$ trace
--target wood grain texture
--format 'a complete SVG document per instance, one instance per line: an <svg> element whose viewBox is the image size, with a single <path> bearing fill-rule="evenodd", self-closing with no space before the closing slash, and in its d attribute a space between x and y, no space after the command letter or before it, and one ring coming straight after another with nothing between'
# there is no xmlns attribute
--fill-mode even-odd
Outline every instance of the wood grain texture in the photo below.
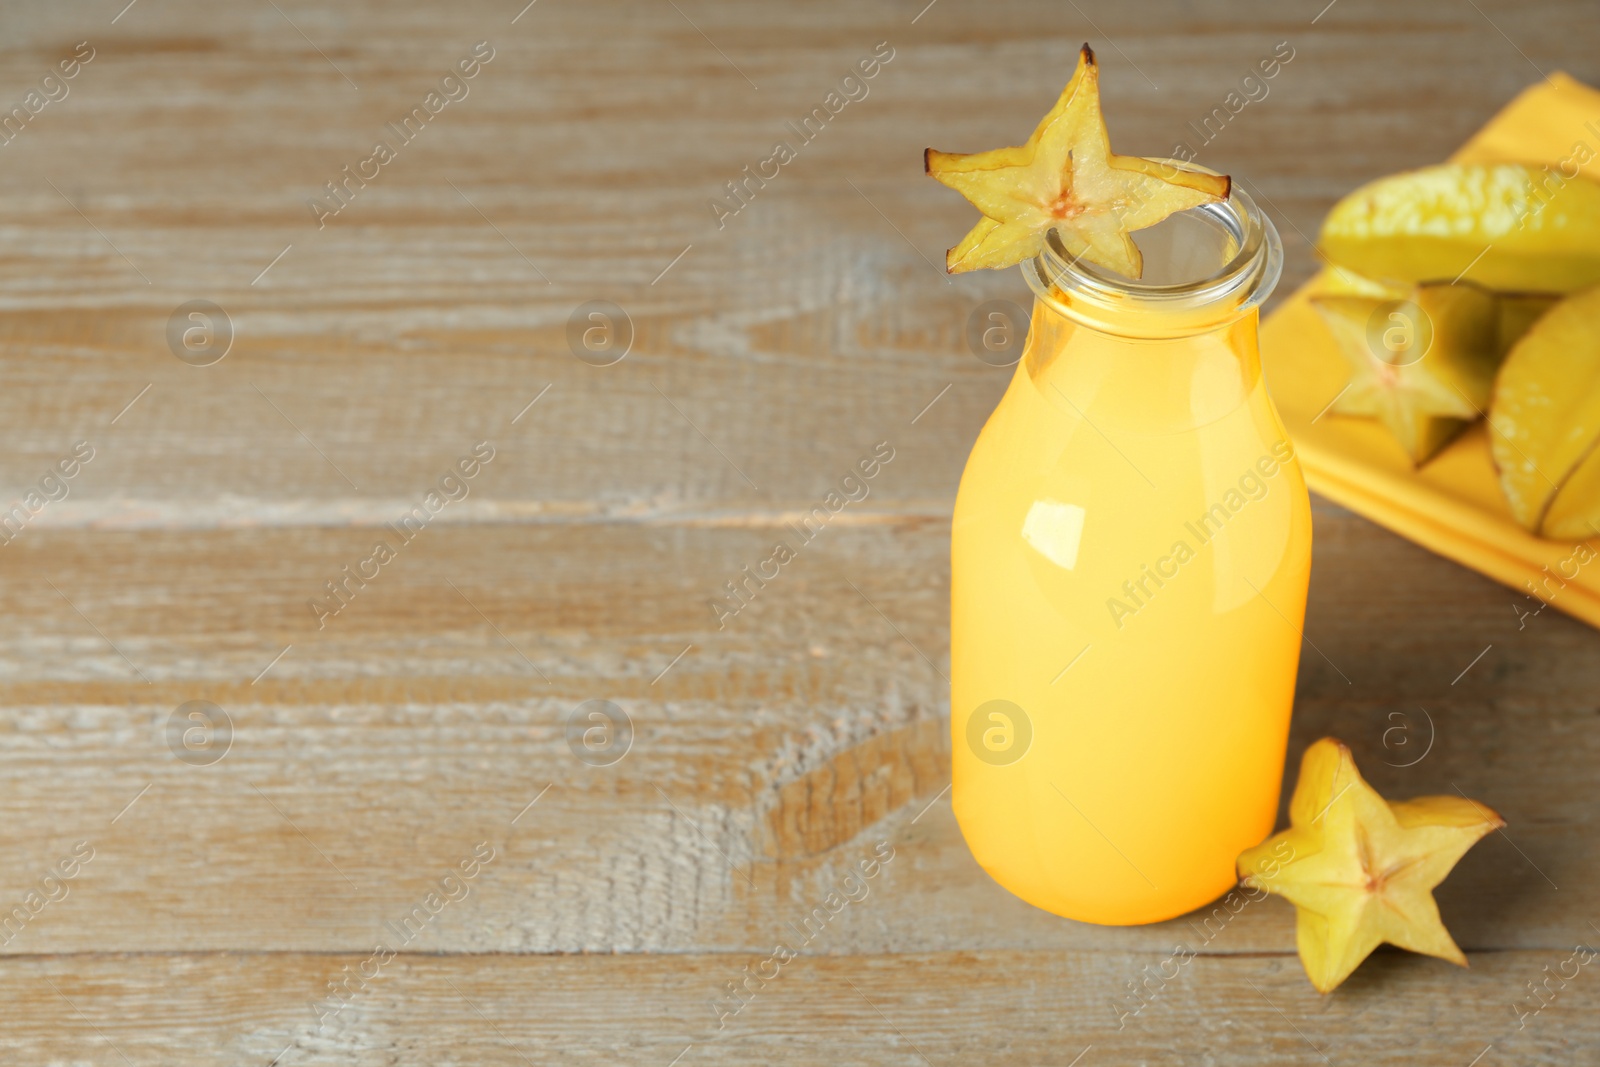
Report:
<svg viewBox="0 0 1600 1067"><path fill-rule="evenodd" d="M1339 1063L1354 1059L1385 1065L1425 1062L1466 1064L1486 1049L1508 1062L1580 1062L1600 1037L1596 984L1575 982L1522 1028L1504 991L1567 953L1508 952L1485 956L1465 973L1445 963L1383 951L1352 978L1336 999L1317 996L1292 958L1202 954L1149 994L1138 1015L1121 1006L1126 984L1161 966L1165 952L1138 955L1072 951L992 951L930 954L822 955L793 960L718 1028L717 995L765 954L652 956L402 956L384 967L321 1031L310 1002L366 955L88 957L15 960L0 978L0 991L20 1009L0 1045L16 1062L192 1062L346 1064L424 1063L510 1065L534 1062L727 1063L1068 1063L1085 1051L1111 1062ZM1421 1013L1389 994L1401 982L1432 1008ZM1450 1018L1472 1019L1484 1038L1452 1029Z"/></svg>
<svg viewBox="0 0 1600 1067"><path fill-rule="evenodd" d="M1519 1024L1536 984L1597 932L1600 637L1552 611L1518 622L1518 596L1318 501L1313 581L1291 753L1325 733L1342 737L1386 796L1465 791L1508 818L1440 887L1439 904L1473 969L1382 951L1332 998L1314 995L1294 959L1292 909L1274 900L1125 931L1059 921L1001 892L970 859L948 804L948 516L966 451L1009 376L968 351L967 318L986 299L1028 300L1017 275L946 280L933 265L970 222L966 204L919 173L922 147L982 148L1024 135L1085 38L1097 43L1118 150L1165 155L1281 40L1295 58L1197 157L1258 191L1285 238L1288 287L1315 269L1307 237L1333 199L1370 176L1440 159L1542 69L1600 82L1590 5L1310 3L977 4L962 0L808 4L487 2L218 5L98 2L0 11L0 104L8 109L84 39L95 56L0 154L0 505L17 499L80 440L95 458L0 551L0 917L86 841L93 851L61 896L0 940L0 1060L7 1064L592 1063L1413 1063L1587 1062L1600 1048L1590 967ZM712 603L880 440L896 458L749 606L720 624ZM484 39L496 50L477 78L320 229L306 205ZM882 40L896 51L870 87L721 227L709 205ZM480 441L495 458L325 626L309 605ZM165 336L174 308L196 298L222 305L236 333L226 358L202 368L175 359ZM632 748L611 766L586 765L568 743L568 717L587 700L611 700L631 717ZM598 299L626 309L635 335L626 359L601 368L573 356L568 319ZM195 699L225 708L234 729L227 755L203 767L174 758L168 720ZM410 915L416 936L320 1031L315 1003ZM719 1030L717 999L800 927L813 933L795 959ZM822 923L816 909L880 846L894 851L862 897ZM434 916L425 901L481 845L494 855ZM1181 942L1200 953L1173 978L1130 994Z"/></svg>

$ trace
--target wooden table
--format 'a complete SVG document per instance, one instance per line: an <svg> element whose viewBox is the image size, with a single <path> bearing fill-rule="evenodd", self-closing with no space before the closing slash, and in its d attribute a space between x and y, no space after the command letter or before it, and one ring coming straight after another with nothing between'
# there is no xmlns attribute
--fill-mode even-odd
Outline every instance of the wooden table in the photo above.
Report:
<svg viewBox="0 0 1600 1067"><path fill-rule="evenodd" d="M969 207L919 173L922 148L981 149L1020 139L1063 82L1081 39L1099 46L1115 143L1124 152L1167 155L1281 41L1294 57L1197 157L1250 182L1284 232L1291 287L1313 270L1307 237L1335 197L1370 176L1439 159L1542 70L1600 81L1599 32L1590 0L1285 3L672 2L234 3L97 0L5 8L0 103L26 111L0 149L4 492L25 508L0 557L0 913L24 907L0 955L0 1062L10 1064L989 1064L1582 1063L1600 1056L1600 977L1588 966L1517 1027L1534 983L1597 938L1600 636L1551 609L1518 625L1520 597L1322 501L1291 757L1328 732L1349 741L1374 785L1391 796L1465 791L1510 820L1465 859L1437 896L1472 969L1383 950L1332 997L1314 994L1295 959L1292 909L1276 899L1244 908L1121 1027L1129 986L1202 933L1203 915L1135 930L1081 926L1032 909L994 886L969 857L948 807L947 522L964 455L1010 373L974 359L963 336L979 302L1028 299L1017 273L947 280L934 265L972 220ZM896 453L871 488L735 617L710 604L880 440ZM864 889L781 967L765 962L859 862L891 853ZM809 143L790 130L883 42L893 55ZM727 184L757 172L784 139L797 153L733 212ZM748 969L770 979L719 1027L719 1006ZM586 700L623 708L632 736L587 717ZM94 452L69 481L46 477L81 441ZM385 527L419 506L427 524L403 537ZM591 301L616 304L628 318L588 320ZM480 441L494 456L446 479ZM73 79L42 81L78 53Z"/></svg>

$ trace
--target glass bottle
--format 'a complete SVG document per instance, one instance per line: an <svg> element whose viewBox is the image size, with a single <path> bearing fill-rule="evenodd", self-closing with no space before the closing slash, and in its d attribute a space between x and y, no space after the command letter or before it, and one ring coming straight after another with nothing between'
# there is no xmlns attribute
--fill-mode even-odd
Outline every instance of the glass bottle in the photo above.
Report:
<svg viewBox="0 0 1600 1067"><path fill-rule="evenodd" d="M1311 524L1305 481L1261 376L1257 311L1278 279L1283 258L1277 232L1246 195L1236 189L1227 201L1183 212L1138 235L1146 270L1138 281L1071 259L1053 232L1042 255L1022 267L1036 296L1027 343L1011 383L972 450L958 493L952 528L951 676L954 810L973 856L1000 885L1039 908L1082 921L1122 925L1167 920L1216 899L1235 883L1235 857L1271 833L1278 804L1309 576Z"/></svg>

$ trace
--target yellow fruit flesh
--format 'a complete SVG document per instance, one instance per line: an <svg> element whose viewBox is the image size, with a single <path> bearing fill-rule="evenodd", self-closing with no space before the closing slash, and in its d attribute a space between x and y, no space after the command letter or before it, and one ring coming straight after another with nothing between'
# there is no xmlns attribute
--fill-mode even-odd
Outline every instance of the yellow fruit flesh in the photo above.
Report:
<svg viewBox="0 0 1600 1067"><path fill-rule="evenodd" d="M985 215L957 246L947 252L947 272L1006 267L1038 255L1048 232L1056 229L1068 254L1133 278L1142 274L1142 256L1128 233L1154 225L1174 213L1226 198L1230 179L1137 157L1112 154L1099 103L1098 68L1092 51L1084 45L1076 71L1057 102L1023 145L967 155L926 150L925 171L964 196Z"/></svg>
<svg viewBox="0 0 1600 1067"><path fill-rule="evenodd" d="M1329 261L1370 277L1402 283L1467 279L1492 290L1567 293L1600 281L1600 184L1581 176L1566 180L1558 171L1515 164L1486 165L1446 164L1379 179L1342 198L1324 221L1318 247Z"/></svg>
<svg viewBox="0 0 1600 1067"><path fill-rule="evenodd" d="M1373 418L1384 425L1415 465L1426 461L1480 415L1488 403L1499 358L1500 311L1493 296L1465 283L1453 286L1420 286L1401 298L1337 293L1315 296L1312 302L1323 317L1351 368L1351 381L1331 407L1336 414ZM1347 279L1339 288L1354 288Z"/></svg>
<svg viewBox="0 0 1600 1067"><path fill-rule="evenodd" d="M1600 522L1600 459L1595 458L1600 437L1600 290L1600 286L1568 297L1545 313L1512 349L1496 381L1490 416L1493 454L1507 501L1516 520L1531 531L1559 539L1582 539L1596 535L1588 524Z"/></svg>
<svg viewBox="0 0 1600 1067"><path fill-rule="evenodd" d="M1434 796L1389 803L1361 778L1348 747L1328 737L1307 748L1290 806L1291 827L1238 856L1238 870L1245 884L1287 898L1297 909L1297 945L1304 968L1314 987L1325 994L1339 985L1382 942L1465 965L1467 960L1442 924L1432 892L1472 845L1505 822L1493 811L1462 796Z"/></svg>
<svg viewBox="0 0 1600 1067"><path fill-rule="evenodd" d="M1591 451L1566 480L1559 492L1552 498L1539 532L1543 536L1554 540L1579 541L1600 537L1600 448Z"/></svg>

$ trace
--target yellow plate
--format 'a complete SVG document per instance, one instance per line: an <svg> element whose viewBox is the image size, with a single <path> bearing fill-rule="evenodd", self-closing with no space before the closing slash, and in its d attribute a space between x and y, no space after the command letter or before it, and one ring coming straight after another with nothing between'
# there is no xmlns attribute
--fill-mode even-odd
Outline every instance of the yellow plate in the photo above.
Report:
<svg viewBox="0 0 1600 1067"><path fill-rule="evenodd" d="M1320 281L1316 279L1290 297L1262 326L1262 354L1268 384L1314 491L1425 547L1600 628L1600 538L1586 547L1536 538L1514 522L1503 499L1491 458L1487 427L1480 421L1420 470L1413 470L1402 450L1377 422L1322 413L1348 380L1344 360L1307 298ZM1538 165L1589 158L1581 171L1600 180L1600 92L1559 73L1524 91L1451 158L1458 162L1526 162ZM1535 610L1538 605L1519 596L1512 601L1517 611Z"/></svg>

